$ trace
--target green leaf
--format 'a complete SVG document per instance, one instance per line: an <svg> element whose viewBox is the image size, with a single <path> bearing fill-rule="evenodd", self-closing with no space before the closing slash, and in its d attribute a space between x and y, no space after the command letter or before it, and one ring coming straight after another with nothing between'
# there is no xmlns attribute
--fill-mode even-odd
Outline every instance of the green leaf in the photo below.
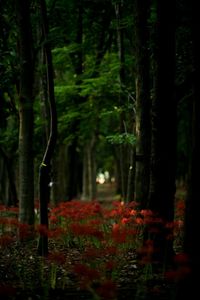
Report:
<svg viewBox="0 0 200 300"><path fill-rule="evenodd" d="M131 145L135 145L136 141L136 138L134 134L129 133L125 133L119 134L117 132L117 134L106 136L107 141L112 144L118 145L123 144Z"/></svg>

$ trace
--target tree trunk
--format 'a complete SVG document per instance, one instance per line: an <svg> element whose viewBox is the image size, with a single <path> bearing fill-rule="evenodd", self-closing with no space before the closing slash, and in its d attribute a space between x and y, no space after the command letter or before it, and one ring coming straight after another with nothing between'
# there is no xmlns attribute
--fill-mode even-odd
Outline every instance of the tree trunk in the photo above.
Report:
<svg viewBox="0 0 200 300"><path fill-rule="evenodd" d="M48 35L48 23L46 9L46 4L45 0L40 0L41 10L41 14L43 29L43 36L45 41L44 45L44 49L46 58L46 67L47 75L48 83L47 81L48 91L48 95L50 115L50 133L47 146L43 158L43 160L40 166L39 175L39 190L40 212L40 224L48 229L48 204L50 200L50 193L49 186L50 180L51 162L54 150L56 145L57 131L57 118L55 101L54 92L53 69L51 51L49 44L47 41ZM48 238L47 234L41 234L39 240L38 249L38 253L43 256L46 256L48 253Z"/></svg>
<svg viewBox="0 0 200 300"><path fill-rule="evenodd" d="M125 81L125 58L124 49L125 51L124 44L124 30L122 25L123 17L122 19L123 9L123 1L121 0L115 5L116 18L117 26L117 38L118 54L120 67L119 70L119 82L120 86L119 101L118 99L119 105L122 109L119 122L120 122L120 134L126 133L127 131L125 111L124 107L125 105L124 93ZM130 199L127 199L128 175L130 165L129 163L131 159L129 155L130 154L127 145L123 144L118 145L119 151L119 158L120 176L119 174L120 179L119 181L121 185L121 197L123 201L126 201Z"/></svg>
<svg viewBox="0 0 200 300"><path fill-rule="evenodd" d="M135 47L136 69L136 138L137 138L136 145L136 163L135 186L135 200L139 202L142 208L146 208L147 204L149 188L150 158L150 101L149 80L150 76L149 69L149 39L148 24L147 24L149 13L149 0L142 1L138 0L135 0Z"/></svg>
<svg viewBox="0 0 200 300"><path fill-rule="evenodd" d="M83 186L82 199L85 200L92 200L96 199L96 191L97 193L96 186L96 167L95 150L96 142L94 137L92 140L87 143L84 148L83 168Z"/></svg>
<svg viewBox="0 0 200 300"><path fill-rule="evenodd" d="M194 74L193 81L192 121L191 144L191 154L189 164L188 187L188 191L186 201L185 226L184 247L184 251L188 257L188 265L186 265L190 271L184 279L180 282L176 299L180 300L184 298L199 298L200 293L199 290L200 251L200 245L197 237L199 225L199 209L200 187L200 182L198 174L200 169L200 141L199 137L200 129L200 58L199 54L200 52L200 44L199 29L200 23L198 7L196 1L192 0L188 4L192 11L191 17L192 33L193 61Z"/></svg>
<svg viewBox="0 0 200 300"><path fill-rule="evenodd" d="M177 124L176 115L177 105L174 96L175 40L175 4L173 0L167 1L161 1L157 0L156 5L157 19L155 25L156 28L155 33L153 60L153 93L152 100L151 123L152 132L151 143L151 156L150 179L149 207L162 218L164 222L172 222L174 219L175 177L176 173L176 144ZM157 259L161 261L171 259L173 252L173 240L167 239L168 233L165 227L160 224L159 232L154 239L155 243L155 247L159 249Z"/></svg>
<svg viewBox="0 0 200 300"><path fill-rule="evenodd" d="M20 64L20 79L19 102L19 116L20 120L19 129L19 219L21 223L25 223L30 225L34 225L34 180L33 157L33 90L33 71L32 48L33 50L30 17L30 12L29 1L23 0L17 0L16 3L18 23L19 33L19 42Z"/></svg>

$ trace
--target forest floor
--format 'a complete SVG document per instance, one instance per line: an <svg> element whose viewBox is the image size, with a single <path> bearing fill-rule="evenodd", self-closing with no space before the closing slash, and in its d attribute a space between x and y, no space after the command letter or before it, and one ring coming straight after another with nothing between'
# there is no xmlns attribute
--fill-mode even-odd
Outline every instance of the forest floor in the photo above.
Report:
<svg viewBox="0 0 200 300"><path fill-rule="evenodd" d="M120 255L115 259L119 266L117 274L115 274L115 285L111 282L107 281L103 289L99 289L100 293L94 295L94 291L98 289L96 285L93 290L81 287L73 273L71 272L73 264L81 263L83 259L83 253L73 245L67 248L62 245L49 244L49 250L55 251L55 246L61 260L62 254L65 256L65 261L56 268L52 268L52 265L44 263L37 254L37 245L35 241L28 244L13 243L4 247L1 239L0 250L0 299L5 300L63 300L67 299L72 300L143 300L168 300L175 299L173 294L176 288L174 281L166 281L161 270L153 274L151 269L145 269L138 264L135 251L129 251ZM115 194L115 188L113 184L103 184L98 186L97 200L104 206L110 206L113 200L118 200ZM63 284L63 278L65 278L65 287ZM49 279L52 283L49 289Z"/></svg>

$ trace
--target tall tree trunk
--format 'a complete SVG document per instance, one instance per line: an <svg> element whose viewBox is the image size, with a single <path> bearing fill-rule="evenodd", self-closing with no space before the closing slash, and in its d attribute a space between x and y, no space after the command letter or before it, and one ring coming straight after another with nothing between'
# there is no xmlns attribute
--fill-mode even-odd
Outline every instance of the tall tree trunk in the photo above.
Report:
<svg viewBox="0 0 200 300"><path fill-rule="evenodd" d="M174 81L175 59L175 4L174 0L166 1L157 1L155 2L156 6L157 19L155 25L155 34L153 60L153 93L152 100L151 123L152 130L151 145L151 155L149 207L162 218L164 222L172 222L174 218L175 177L176 173L176 146L177 124L176 115L177 105L174 96ZM173 251L173 240L167 239L168 233L164 226L160 225L159 232L154 239L155 243L155 247L159 249L157 259L162 261L171 259Z"/></svg>
<svg viewBox="0 0 200 300"><path fill-rule="evenodd" d="M192 118L191 147L191 155L189 164L188 187L188 191L186 201L185 226L184 247L184 251L188 257L188 260L190 271L184 279L180 283L176 299L180 300L184 298L199 298L200 293L199 288L200 253L200 245L198 241L199 215L200 182L198 174L200 169L200 141L199 137L200 129L200 55L199 57L200 49L200 39L199 32L200 20L199 16L198 3L193 0L186 3L191 10L192 40L193 54L193 67L194 71L193 84Z"/></svg>
<svg viewBox="0 0 200 300"><path fill-rule="evenodd" d="M68 148L68 164L66 167L68 172L67 181L67 200L71 200L77 197L80 191L80 172L82 176L82 170L80 170L80 154L77 150L78 138L77 133L79 125L79 120L75 120L72 124L71 131L74 135L73 139L71 143ZM83 5L82 0L76 0L75 7L77 16L76 25L76 31L75 42L78 46L78 48L71 56L74 68L74 72L77 79L75 83L78 87L81 83L80 77L83 72L83 44L82 46L83 40ZM77 94L74 98L74 106L79 105L83 100L81 96Z"/></svg>
<svg viewBox="0 0 200 300"><path fill-rule="evenodd" d="M138 0L135 0L135 46L136 68L136 136L137 140L136 145L136 163L135 186L135 200L138 201L143 208L147 206L149 187L150 159L150 98L149 81L150 77L149 66L149 35L148 28L149 6L149 0L142 1Z"/></svg>
<svg viewBox="0 0 200 300"><path fill-rule="evenodd" d="M92 200L96 199L96 163L95 154L96 138L94 137L85 145L84 150L83 169L83 188L82 199L85 200Z"/></svg>
<svg viewBox="0 0 200 300"><path fill-rule="evenodd" d="M19 218L20 222L32 225L34 222L34 180L33 157L33 90L33 70L32 49L33 49L31 28L30 19L30 3L26 0L17 0L16 4L19 33L19 43L20 65L20 79L19 102L19 116L20 120L19 129Z"/></svg>
<svg viewBox="0 0 200 300"><path fill-rule="evenodd" d="M124 49L125 51L124 44L124 30L122 24L123 0L121 0L116 3L115 7L117 26L117 38L118 52L120 68L119 69L119 81L120 87L119 100L119 104L121 108L122 106L122 111L120 115L120 132L121 134L126 133L126 120L125 111L123 107L125 106L124 92L125 82L125 58ZM119 146L120 178L121 188L121 192L122 200L127 201L127 193L128 175L128 171L130 166L129 163L130 158L128 149L127 145L123 144L120 144Z"/></svg>
<svg viewBox="0 0 200 300"><path fill-rule="evenodd" d="M46 63L48 94L49 105L50 115L50 133L47 146L43 158L40 168L39 175L39 190L40 212L40 224L48 229L48 205L50 198L50 193L49 186L50 180L51 162L54 150L55 150L57 135L57 118L55 101L54 90L53 71L52 58L50 46L47 41L48 37L48 24L46 8L46 4L45 0L40 0L41 10L41 14L43 30L43 36L45 41L44 45L44 49L46 58ZM41 234L39 240L38 249L38 253L43 256L46 256L48 253L48 238L47 234Z"/></svg>

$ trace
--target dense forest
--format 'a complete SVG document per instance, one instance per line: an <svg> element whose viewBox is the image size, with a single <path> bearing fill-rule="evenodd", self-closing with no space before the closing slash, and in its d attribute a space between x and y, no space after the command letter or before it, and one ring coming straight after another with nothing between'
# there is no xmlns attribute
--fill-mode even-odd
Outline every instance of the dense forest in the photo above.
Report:
<svg viewBox="0 0 200 300"><path fill-rule="evenodd" d="M32 247L36 261L40 262L51 254L53 244L51 230L56 230L54 221L59 219L59 229L68 228L70 237L59 245L59 250L65 246L65 252L78 251L83 252L89 245L97 250L115 246L105 237L112 226L112 239L120 245L119 257L123 249L126 253L134 252L142 270L151 268L152 280L162 289L165 283L160 283L161 274L175 274L173 280L173 295L147 296L138 287L134 297L128 294L127 299L184 299L199 294L200 249L198 241L198 199L200 194L198 173L200 169L200 57L200 21L196 0L14 0L4 1L0 3L0 222L0 254L12 256L13 244L24 257ZM77 273L88 280L86 288L91 294L82 299L125 299L122 294L104 294L99 275L80 269L80 264ZM116 200L113 209L104 208L98 203L99 175L109 184L115 187ZM0 260L1 294L10 299L18 299L15 293L8 292L9 280L5 280L5 271L9 264ZM104 221L98 229L89 233L92 239L82 239L88 220L93 220L93 229L100 224L100 214ZM175 230L178 220L177 207L182 208L181 242L176 240ZM125 229L135 237L134 246L130 240L127 244L120 239L125 233ZM113 289L117 275L113 272L106 289ZM123 261L136 267L129 255ZM43 296L30 299L49 299L43 287ZM21 264L16 277L24 270L27 266ZM119 215L123 226L116 229ZM58 279L54 269L53 283ZM116 255L116 251L102 255ZM147 255L144 264L144 248ZM71 238L75 231L78 237ZM55 290L56 284L52 284L51 289ZM25 235L25 228L30 232Z"/></svg>

